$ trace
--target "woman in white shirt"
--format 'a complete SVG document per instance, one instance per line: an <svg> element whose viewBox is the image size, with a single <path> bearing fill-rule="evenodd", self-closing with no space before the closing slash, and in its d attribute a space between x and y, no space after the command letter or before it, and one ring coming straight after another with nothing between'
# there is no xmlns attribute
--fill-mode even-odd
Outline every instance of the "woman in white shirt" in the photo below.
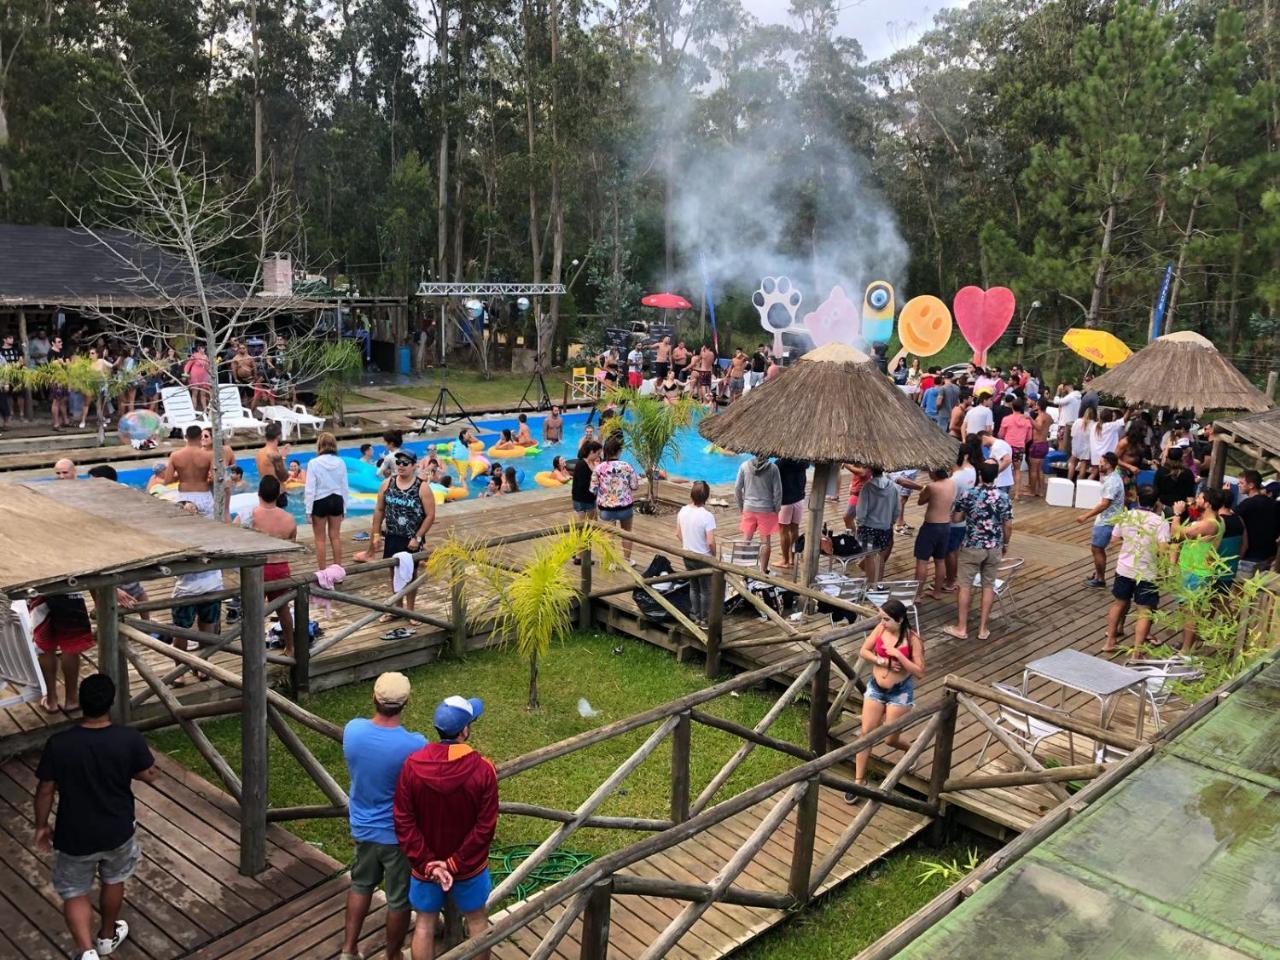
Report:
<svg viewBox="0 0 1280 960"><path fill-rule="evenodd" d="M319 435L317 442L317 455L308 465L304 490L305 513L312 526L317 570L326 568L326 547L332 547L333 563L342 565L341 529L349 489L347 468L344 459L337 454L337 443L334 434L326 432Z"/></svg>
<svg viewBox="0 0 1280 960"><path fill-rule="evenodd" d="M1101 413L1100 419L1089 432L1089 448L1090 478L1099 479L1099 468L1103 455L1107 453L1114 453L1124 428L1124 422L1116 418L1114 411L1106 410Z"/></svg>
<svg viewBox="0 0 1280 960"><path fill-rule="evenodd" d="M1090 436L1095 424L1095 414L1093 408L1088 408L1070 423L1070 457L1068 463L1068 477L1073 480L1086 478L1088 474L1090 449Z"/></svg>

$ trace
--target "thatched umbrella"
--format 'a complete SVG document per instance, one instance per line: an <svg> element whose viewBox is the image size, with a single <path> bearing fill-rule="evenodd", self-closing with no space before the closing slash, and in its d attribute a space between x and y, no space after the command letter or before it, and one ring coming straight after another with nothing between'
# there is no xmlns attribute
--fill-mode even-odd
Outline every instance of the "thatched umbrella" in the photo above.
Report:
<svg viewBox="0 0 1280 960"><path fill-rule="evenodd" d="M1192 408L1198 415L1209 409L1260 411L1269 410L1273 405L1266 395L1252 385L1227 358L1221 355L1209 340L1194 332L1180 331L1159 338L1092 381L1092 386L1098 393L1122 398L1127 404L1142 403L1152 406L1180 409Z"/></svg>
<svg viewBox="0 0 1280 960"><path fill-rule="evenodd" d="M833 342L807 353L773 380L764 381L718 416L703 418L698 429L703 436L727 450L808 460L815 464L815 475L809 499L809 527L807 535L805 582L811 582L816 573L825 492L832 472L846 461L893 470L949 466L955 462L958 443L926 418L920 408L880 372L868 356L851 347Z"/></svg>

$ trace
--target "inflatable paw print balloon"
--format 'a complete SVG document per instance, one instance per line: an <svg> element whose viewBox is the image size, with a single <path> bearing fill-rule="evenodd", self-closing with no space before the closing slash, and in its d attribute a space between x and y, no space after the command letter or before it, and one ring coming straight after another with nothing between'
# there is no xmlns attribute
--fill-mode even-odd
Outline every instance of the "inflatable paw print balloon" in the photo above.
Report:
<svg viewBox="0 0 1280 960"><path fill-rule="evenodd" d="M774 350L780 352L782 348L780 333L794 325L797 311L802 301L802 296L799 290L793 287L789 278L783 276L775 278L766 276L762 280L760 286L753 294L752 301L757 310L762 328L774 336Z"/></svg>

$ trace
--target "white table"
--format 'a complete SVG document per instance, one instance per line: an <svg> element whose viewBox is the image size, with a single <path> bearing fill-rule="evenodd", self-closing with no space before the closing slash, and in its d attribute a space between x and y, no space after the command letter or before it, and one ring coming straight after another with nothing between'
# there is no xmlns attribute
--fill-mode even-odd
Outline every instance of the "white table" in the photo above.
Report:
<svg viewBox="0 0 1280 960"><path fill-rule="evenodd" d="M1069 649L1029 662L1024 669L1022 688L1023 695L1027 695L1029 682L1032 677L1039 677L1058 684L1061 688L1059 708L1063 707L1066 689L1070 689L1087 694L1098 700L1100 709L1099 726L1106 730L1120 695L1131 690L1138 696L1136 734L1139 738L1143 734L1147 675L1104 659Z"/></svg>

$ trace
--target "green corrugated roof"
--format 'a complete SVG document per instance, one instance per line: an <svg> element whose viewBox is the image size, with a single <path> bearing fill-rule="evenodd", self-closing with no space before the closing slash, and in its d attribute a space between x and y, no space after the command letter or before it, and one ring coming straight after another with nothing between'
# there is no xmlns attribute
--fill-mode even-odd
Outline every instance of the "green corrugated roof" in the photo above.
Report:
<svg viewBox="0 0 1280 960"><path fill-rule="evenodd" d="M1072 960L1214 960L1232 958L1280 958L1280 665L1279 660L1262 671L1187 732L898 954L901 958Z"/></svg>

